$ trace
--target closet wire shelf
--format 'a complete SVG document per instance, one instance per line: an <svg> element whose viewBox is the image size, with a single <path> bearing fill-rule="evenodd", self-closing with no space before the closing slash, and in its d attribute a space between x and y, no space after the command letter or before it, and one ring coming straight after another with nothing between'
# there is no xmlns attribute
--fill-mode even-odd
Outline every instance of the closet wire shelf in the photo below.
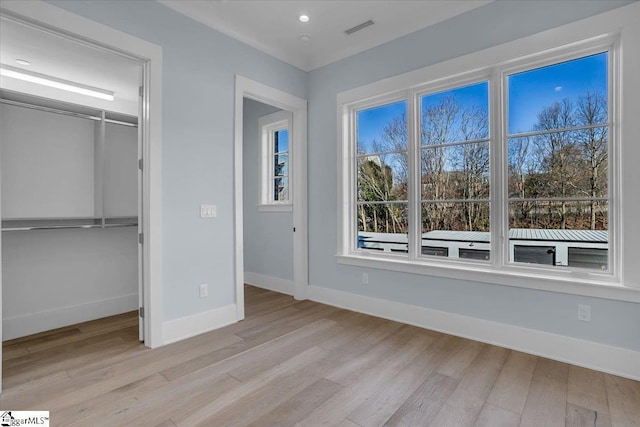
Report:
<svg viewBox="0 0 640 427"><path fill-rule="evenodd" d="M120 227L138 227L138 217L105 217L103 218L47 218L3 219L1 222L1 229L3 232L8 231L21 231L44 230L67 229L92 229L103 228L101 229Z"/></svg>

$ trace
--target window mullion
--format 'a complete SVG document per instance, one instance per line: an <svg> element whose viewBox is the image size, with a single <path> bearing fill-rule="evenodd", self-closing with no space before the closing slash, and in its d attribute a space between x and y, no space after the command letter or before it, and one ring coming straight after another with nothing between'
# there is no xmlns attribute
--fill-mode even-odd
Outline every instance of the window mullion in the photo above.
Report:
<svg viewBox="0 0 640 427"><path fill-rule="evenodd" d="M348 155L342 160L350 166L347 172L348 182L349 200L350 215L347 219L350 231L349 236L348 247L350 251L358 250L358 222L357 217L358 213L357 208L358 175L357 158L357 137L358 131L357 126L356 113L354 109L349 109L347 116L348 124L346 129L347 133L347 139L352 142L348 146Z"/></svg>
<svg viewBox="0 0 640 427"><path fill-rule="evenodd" d="M421 237L420 194L420 177L421 171L419 161L420 157L419 153L420 145L419 130L421 125L420 120L420 113L419 98L415 90L409 90L407 94L407 121L408 177L408 253L409 259L415 259L420 255Z"/></svg>
<svg viewBox="0 0 640 427"><path fill-rule="evenodd" d="M496 68L492 74L489 87L490 95L489 117L491 142L490 147L490 230L491 252L491 262L494 268L502 268L506 262L508 247L508 223L505 190L505 185L508 171L504 137L506 130L507 117L506 106L507 95L503 85L503 78L500 69Z"/></svg>
<svg viewBox="0 0 640 427"><path fill-rule="evenodd" d="M275 131L270 129L268 142L269 140L268 150L270 159L268 167L270 180L269 189L269 203L274 203L275 201L274 193L275 179L275 170L274 166L275 158Z"/></svg>

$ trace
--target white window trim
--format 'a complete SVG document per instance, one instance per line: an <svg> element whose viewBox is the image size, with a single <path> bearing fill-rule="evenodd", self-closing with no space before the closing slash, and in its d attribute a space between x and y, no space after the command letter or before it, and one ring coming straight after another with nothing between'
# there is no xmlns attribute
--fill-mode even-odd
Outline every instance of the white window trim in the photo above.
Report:
<svg viewBox="0 0 640 427"><path fill-rule="evenodd" d="M293 173L292 162L292 113L287 111L278 111L278 112L263 116L259 118L260 152L260 172L259 176L260 182L260 198L258 206L258 211L263 212L291 212L293 209L293 204L291 186ZM288 175L288 200L284 201L277 201L273 200L273 187L274 173L273 158L275 154L274 149L273 132L283 129L287 129L289 133L288 156L289 160Z"/></svg>
<svg viewBox="0 0 640 427"><path fill-rule="evenodd" d="M640 60L640 24L640 4L634 4L521 39L347 91L338 94L338 139L339 143L338 164L338 263L458 279L629 301L640 302L640 269L634 261L633 238L623 240L623 229L632 228L631 217L640 212L640 203L623 199L622 194L631 194L631 189L622 188L623 184L632 185L627 176L636 172L627 171L631 162L625 160L629 151L638 154L638 148L613 144L610 153L615 175L611 177L610 200L621 201L610 205L611 227L610 231L611 273L564 271L525 265L506 264L508 242L492 238L492 260L490 264L400 256L355 251L354 198L355 174L353 162L353 135L349 135L353 118L352 109L368 105L378 105L385 100L406 96L409 101L408 117L415 108L412 95L425 88L422 82L430 82L431 89L437 85L483 74L491 74L490 87L495 88L504 77L503 73L523 64L532 65L536 60L557 62L562 57L581 56L580 52L608 45L613 47L614 56L611 82L619 87L610 87L609 96L619 92L620 98L610 103L611 141L622 141L624 135L637 135L640 127L634 117L640 109L640 102L633 98L640 88L633 73ZM503 206L504 177L493 173L492 178L492 206ZM492 140L502 141L504 130L499 128L502 119L495 114L501 103L491 95L492 123ZM492 144L493 161L506 162L503 144ZM410 128L415 132L415 124L409 123ZM464 74L459 70L474 70ZM493 221L500 229L507 229ZM624 148L625 158L620 154Z"/></svg>

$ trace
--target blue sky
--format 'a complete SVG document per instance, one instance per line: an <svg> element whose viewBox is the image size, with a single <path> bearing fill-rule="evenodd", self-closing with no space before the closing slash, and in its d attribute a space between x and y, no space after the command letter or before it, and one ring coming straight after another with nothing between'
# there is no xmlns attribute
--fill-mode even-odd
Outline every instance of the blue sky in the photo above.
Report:
<svg viewBox="0 0 640 427"><path fill-rule="evenodd" d="M574 100L589 91L606 94L607 88L607 52L523 73L513 75L509 77L509 133L518 133L532 130L537 120L537 113L544 107L567 98Z"/></svg>
<svg viewBox="0 0 640 427"><path fill-rule="evenodd" d="M509 92L509 133L531 131L537 120L537 114L541 109L565 98L575 99L589 91L607 93L607 53L602 53L575 60L513 75L508 78ZM373 140L379 139L386 125L392 121L394 117L401 117L407 108L406 100L357 112L359 151L371 152ZM453 95L462 106L477 106L488 109L488 83L480 83L453 90L428 95L422 98L422 108L441 102L443 98Z"/></svg>
<svg viewBox="0 0 640 427"><path fill-rule="evenodd" d="M274 151L275 153L288 151L288 131L287 129L283 129L276 132L276 137L274 143Z"/></svg>
<svg viewBox="0 0 640 427"><path fill-rule="evenodd" d="M401 117L404 113L406 116L407 104L406 100L382 106L357 112L358 134L358 151L373 152L372 145L374 140L379 140L382 133L386 125L392 121L396 117Z"/></svg>

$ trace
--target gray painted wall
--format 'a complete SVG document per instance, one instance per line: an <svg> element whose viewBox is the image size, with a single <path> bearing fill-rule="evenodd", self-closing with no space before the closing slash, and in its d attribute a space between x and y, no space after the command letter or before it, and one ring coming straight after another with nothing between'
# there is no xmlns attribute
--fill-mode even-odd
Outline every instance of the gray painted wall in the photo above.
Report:
<svg viewBox="0 0 640 427"><path fill-rule="evenodd" d="M137 268L137 230L134 226L125 228L19 231L4 232L2 237L3 277L3 339L6 340L85 321L135 310L138 305Z"/></svg>
<svg viewBox="0 0 640 427"><path fill-rule="evenodd" d="M309 73L309 234L310 284L323 287L450 312L632 349L640 351L640 305L631 303L442 278L355 267L337 264L335 256L337 245L336 97L339 92L496 45L567 23L626 4L622 2L583 2L567 1L545 2L517 2L498 1ZM588 323L577 321L577 304L587 304L592 306L592 321ZM369 285L361 285L361 274L365 270L369 275Z"/></svg>
<svg viewBox="0 0 640 427"><path fill-rule="evenodd" d="M235 73L306 99L307 73L224 35L152 1L50 1L55 5L161 46L163 50L163 117L162 140L163 278L164 321L168 321L234 303L235 299L233 260L233 126ZM199 204L217 204L217 219L199 219ZM198 285L209 283L209 298L198 298Z"/></svg>
<svg viewBox="0 0 640 427"><path fill-rule="evenodd" d="M259 212L258 207L260 195L260 180L261 140L258 120L262 116L279 111L279 109L250 99L244 99L243 132L243 176L244 228L244 271L293 281L293 240L291 231L293 224L292 212Z"/></svg>
<svg viewBox="0 0 640 427"><path fill-rule="evenodd" d="M605 11L629 3L617 1L564 1L532 2L498 1L307 74L205 27L154 2L139 1L119 2L50 1L55 5L147 40L163 47L163 181L164 315L167 320L201 312L233 302L233 227L232 178L233 74L238 73L309 100L309 226L310 284L442 310L639 350L640 308L638 304L378 270L369 270L369 286L360 285L361 269L337 264L335 255L337 245L336 166L336 94L342 91L525 36ZM218 218L214 221L199 220L197 207L201 202L218 204ZM592 323L579 323L576 319L577 304L592 305ZM198 299L198 283L210 283L210 298Z"/></svg>
<svg viewBox="0 0 640 427"><path fill-rule="evenodd" d="M2 191L3 218L58 217L92 217L94 212L94 121L2 104L0 104L2 157L0 161L3 186Z"/></svg>

